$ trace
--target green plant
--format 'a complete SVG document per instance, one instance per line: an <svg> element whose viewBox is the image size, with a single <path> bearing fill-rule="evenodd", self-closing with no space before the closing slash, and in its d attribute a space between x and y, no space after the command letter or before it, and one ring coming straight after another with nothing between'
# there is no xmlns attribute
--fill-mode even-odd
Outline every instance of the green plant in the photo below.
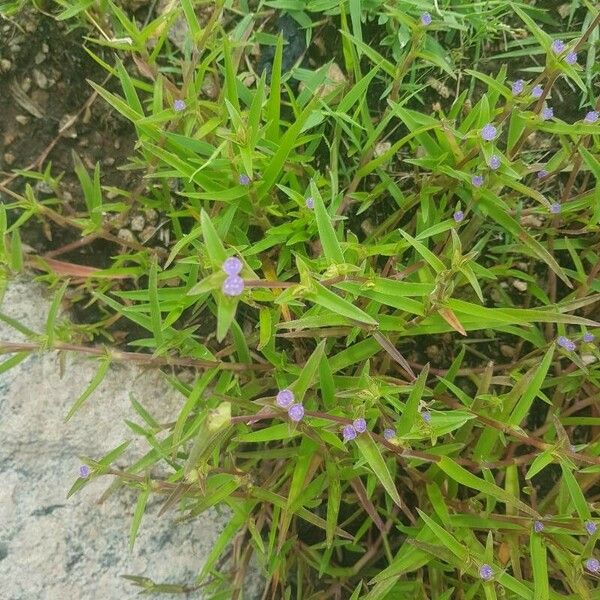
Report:
<svg viewBox="0 0 600 600"><path fill-rule="evenodd" d="M114 360L174 367L170 380L182 395L182 408L171 424L160 424L137 402L140 423L131 423L132 434L147 439L149 452L123 471L111 466L126 445L99 459L88 458L92 478L109 475L140 492L130 533L133 545L150 494L164 496L163 511L176 508L188 519L216 504L227 504L233 516L195 582L213 581L218 597L241 597L244 568L253 554L265 572L269 598L303 598L595 598L594 545L600 459L598 393L600 355L591 335L597 329L600 132L593 87L597 72L593 67L600 15L594 5L573 11L572 24L582 28L559 53L538 21L557 28L552 15L526 3L405 2L400 7L384 2L293 1L217 3L201 23L193 0L182 0L180 6L142 26L112 2L79 4L66 15L103 9L103 37L93 40L120 53L111 65L87 48L120 84L121 94L92 81L91 87L135 128L138 149L129 166L143 172L145 187L134 192L117 189L110 204L104 197L99 166L92 175L74 158L84 200L78 218L63 215L53 201L39 202L30 187L7 208L20 216L10 228L1 220L7 270L18 268L18 228L34 215L111 241L110 218L138 209L154 209L167 217L172 240L167 249L128 241L110 267L91 273L81 295L104 313L93 331L56 329L51 314L45 333L24 344L0 343L2 350L22 357L38 347L98 354L99 372L68 416L87 400ZM347 78L327 93L328 65L281 72L284 38L258 38L276 41L270 84L252 69L250 42L271 8L292 11L311 37L324 22L340 31L336 56ZM148 332L124 349L106 351L85 343L92 334L111 340L110 321L115 314ZM248 542L231 578L212 580L217 560L235 536ZM486 29L511 33L527 29L532 38L516 37L499 56L487 55L482 40ZM181 14L186 20L190 39L181 52L169 45L167 24ZM452 98L434 97L429 76L455 88ZM180 366L198 369L190 386L176 376ZM587 54L585 70L566 58L571 50ZM551 92L557 117L544 120L541 115ZM132 580L149 591L164 589L141 577ZM165 479L152 476L158 462L171 472ZM224 272L225 259L236 256L240 267ZM362 27L371 28L382 44L369 43ZM419 20L427 7L434 16L430 26ZM512 87L521 72L535 80ZM217 90L214 98L205 92L207 81ZM71 494L89 481L81 476Z"/></svg>

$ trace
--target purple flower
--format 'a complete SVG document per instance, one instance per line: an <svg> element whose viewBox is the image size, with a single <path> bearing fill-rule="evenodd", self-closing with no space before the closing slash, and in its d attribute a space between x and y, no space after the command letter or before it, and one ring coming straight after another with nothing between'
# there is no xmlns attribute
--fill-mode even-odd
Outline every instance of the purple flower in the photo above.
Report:
<svg viewBox="0 0 600 600"><path fill-rule="evenodd" d="M426 12L421 15L421 22L424 26L428 26L431 24L432 20L432 18L430 14Z"/></svg>
<svg viewBox="0 0 600 600"><path fill-rule="evenodd" d="M538 179L542 179L548 176L548 171L544 169L540 169L542 170L538 171L537 176Z"/></svg>
<svg viewBox="0 0 600 600"><path fill-rule="evenodd" d="M587 343L593 342L595 338L596 337L592 334L588 332L585 332L583 336L583 341Z"/></svg>
<svg viewBox="0 0 600 600"><path fill-rule="evenodd" d="M304 408L301 403L297 403L291 405L288 410L288 414L291 420L295 422L301 421L304 416Z"/></svg>
<svg viewBox="0 0 600 600"><path fill-rule="evenodd" d="M352 425L347 425L343 427L342 432L343 441L346 442L355 439L357 436L357 432L354 426Z"/></svg>
<svg viewBox="0 0 600 600"><path fill-rule="evenodd" d="M561 210L561 205L559 202L555 202L550 205L550 212L553 214L559 214Z"/></svg>
<svg viewBox="0 0 600 600"><path fill-rule="evenodd" d="M552 50L556 55L560 54L564 51L565 47L565 45L563 41L559 39L555 40L554 40L551 46Z"/></svg>
<svg viewBox="0 0 600 600"><path fill-rule="evenodd" d="M535 85L531 92L532 97L537 98L541 97L542 93L543 93L543 89L541 85Z"/></svg>
<svg viewBox="0 0 600 600"><path fill-rule="evenodd" d="M425 410L420 413L422 418L426 423L430 423L431 421L431 414L430 412Z"/></svg>
<svg viewBox="0 0 600 600"><path fill-rule="evenodd" d="M173 108L176 112L181 112L185 110L186 109L186 105L185 101L181 99L178 99L174 101Z"/></svg>
<svg viewBox="0 0 600 600"><path fill-rule="evenodd" d="M597 530L597 526L595 522L591 521L586 521L584 525L585 528L587 532L590 536L595 534Z"/></svg>
<svg viewBox="0 0 600 600"><path fill-rule="evenodd" d="M82 478L87 478L90 474L90 468L86 465L81 465L79 468L79 477Z"/></svg>
<svg viewBox="0 0 600 600"><path fill-rule="evenodd" d="M559 336L557 339L557 344L565 349L570 352L575 350L575 343L571 340L564 336Z"/></svg>
<svg viewBox="0 0 600 600"><path fill-rule="evenodd" d="M243 293L245 286L244 280L236 274L231 276L227 277L222 286L222 291L226 296L233 297L239 296Z"/></svg>
<svg viewBox="0 0 600 600"><path fill-rule="evenodd" d="M383 436L386 440L390 440L396 437L396 433L394 429L389 428L385 428L383 432Z"/></svg>
<svg viewBox="0 0 600 600"><path fill-rule="evenodd" d="M243 265L239 258L235 257L228 257L224 262L222 266L222 270L227 274L231 276L239 275L243 267Z"/></svg>
<svg viewBox="0 0 600 600"><path fill-rule="evenodd" d="M464 217L464 212L460 210L457 210L453 215L453 217L456 223L459 223L463 221Z"/></svg>
<svg viewBox="0 0 600 600"><path fill-rule="evenodd" d="M314 207L314 200L312 196L308 196L305 201L306 205L307 208L312 210Z"/></svg>
<svg viewBox="0 0 600 600"><path fill-rule="evenodd" d="M485 581L489 581L493 576L494 575L492 567L488 564L483 564L480 569L479 572L480 577Z"/></svg>
<svg viewBox="0 0 600 600"><path fill-rule="evenodd" d="M492 155L489 160L488 166L493 170L497 170L500 167L501 163L500 158L496 155Z"/></svg>
<svg viewBox="0 0 600 600"><path fill-rule="evenodd" d="M480 175L473 175L472 179L471 181L473 186L478 188L482 186L483 182L484 181L482 176Z"/></svg>
<svg viewBox="0 0 600 600"><path fill-rule="evenodd" d="M565 60L565 62L570 65L575 65L577 62L577 54L575 51L571 51L566 55Z"/></svg>
<svg viewBox="0 0 600 600"><path fill-rule="evenodd" d="M358 418L353 421L353 426L357 433L363 433L365 432L367 428L367 424L365 419L363 418Z"/></svg>
<svg viewBox="0 0 600 600"><path fill-rule="evenodd" d="M512 91L513 95L518 95L522 93L523 92L525 83L523 79L517 79L512 85Z"/></svg>
<svg viewBox="0 0 600 600"><path fill-rule="evenodd" d="M554 115L553 110L553 108L545 106L541 112L541 116L543 120L547 120L552 119Z"/></svg>
<svg viewBox="0 0 600 600"><path fill-rule="evenodd" d="M497 135L497 130L495 126L489 123L482 128L481 132L481 136L483 140L487 141L491 141L495 139Z"/></svg>
<svg viewBox="0 0 600 600"><path fill-rule="evenodd" d="M544 525L541 521L537 520L534 523L534 524L533 528L536 533L541 533L544 529Z"/></svg>
<svg viewBox="0 0 600 600"><path fill-rule="evenodd" d="M600 112L594 110L593 111L589 111L586 115L584 119L584 122L588 124L592 124L597 122L600 116Z"/></svg>
<svg viewBox="0 0 600 600"><path fill-rule="evenodd" d="M589 558L591 559L586 560L585 565L586 569L592 573L596 573L600 572L600 562L598 559L594 558Z"/></svg>
<svg viewBox="0 0 600 600"><path fill-rule="evenodd" d="M246 186L250 184L250 178L248 175L244 174L240 174L239 177L239 182L241 185Z"/></svg>
<svg viewBox="0 0 600 600"><path fill-rule="evenodd" d="M276 402L279 407L283 408L287 408L293 403L295 398L294 394L290 389L284 389L279 391L276 397Z"/></svg>

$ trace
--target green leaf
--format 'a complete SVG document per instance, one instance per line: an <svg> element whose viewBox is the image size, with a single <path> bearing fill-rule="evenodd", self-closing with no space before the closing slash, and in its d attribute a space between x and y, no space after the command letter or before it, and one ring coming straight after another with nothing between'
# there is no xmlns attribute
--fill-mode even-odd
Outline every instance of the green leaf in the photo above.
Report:
<svg viewBox="0 0 600 600"><path fill-rule="evenodd" d="M423 395L429 371L429 366L427 363L414 383L400 420L397 426L397 435L402 436L410 431L417 417L419 404Z"/></svg>
<svg viewBox="0 0 600 600"><path fill-rule="evenodd" d="M195 12L193 4L191 0L181 0L181 6L183 10L189 29L191 36L191 41L196 42L200 39L201 31L201 27Z"/></svg>
<svg viewBox="0 0 600 600"><path fill-rule="evenodd" d="M443 262L434 255L426 246L406 232L400 229L401 234L415 249L421 256L438 274L445 270L445 266Z"/></svg>
<svg viewBox="0 0 600 600"><path fill-rule="evenodd" d="M335 231L331 222L331 218L326 210L322 199L318 189L312 181L310 187L314 203L314 211L323 251L329 262L341 264L344 263L344 257L337 238Z"/></svg>
<svg viewBox="0 0 600 600"><path fill-rule="evenodd" d="M579 516L582 521L590 520L591 516L589 506L579 485L569 466L563 462L561 462L561 467L563 478L562 482L567 488Z"/></svg>
<svg viewBox="0 0 600 600"><path fill-rule="evenodd" d="M326 544L328 548L332 546L336 529L341 499L341 486L339 472L338 468L333 460L326 460L326 467L328 487L327 504L326 535Z"/></svg>
<svg viewBox="0 0 600 600"><path fill-rule="evenodd" d="M162 326L160 305L158 297L157 280L157 276L158 266L156 260L152 260L149 273L149 284L148 291L149 295L150 313L153 334L158 348L163 342Z"/></svg>
<svg viewBox="0 0 600 600"><path fill-rule="evenodd" d="M534 587L534 600L549 600L549 579L548 574L546 548L542 537L539 533L532 532L530 538L530 549L531 563L533 571Z"/></svg>
<svg viewBox="0 0 600 600"><path fill-rule="evenodd" d="M28 357L30 353L28 352L20 352L15 354L9 358L5 360L0 363L0 375L6 372L21 363L24 359Z"/></svg>
<svg viewBox="0 0 600 600"><path fill-rule="evenodd" d="M84 391L72 406L65 417L65 421L68 421L81 407L84 403L100 384L103 380L107 372L110 365L110 360L108 357L101 360L98 370L89 384Z"/></svg>
<svg viewBox="0 0 600 600"><path fill-rule="evenodd" d="M525 388L524 392L514 408L512 413L507 422L510 425L519 425L528 413L532 403L537 396L544 381L553 358L555 346L552 344L546 353L540 365L537 367L529 385Z"/></svg>
<svg viewBox="0 0 600 600"><path fill-rule="evenodd" d="M514 506L524 512L536 518L540 518L537 512L520 500L493 483L488 482L471 473L459 465L448 456L444 456L435 464L444 472L455 481L470 488L475 489L494 498L497 498L507 504Z"/></svg>
<svg viewBox="0 0 600 600"><path fill-rule="evenodd" d="M467 548L460 543L443 527L439 525L424 513L424 512L417 508L419 514L426 524L432 531L436 539L446 546L459 560L461 563L466 564L469 558L469 552Z"/></svg>
<svg viewBox="0 0 600 600"><path fill-rule="evenodd" d="M324 338L317 346L305 364L298 378L294 383L290 385L290 389L294 392L295 400L297 402L302 402L306 392L313 384L321 362L323 357L326 340Z"/></svg>
<svg viewBox="0 0 600 600"><path fill-rule="evenodd" d="M46 344L51 348L54 343L56 320L60 306L68 285L68 281L65 281L54 296L52 303L49 309L48 315L45 328L46 332Z"/></svg>
<svg viewBox="0 0 600 600"><path fill-rule="evenodd" d="M320 305L335 313L365 324L376 326L379 323L373 318L359 308L334 293L317 282L312 282L313 291L306 294L306 298Z"/></svg>
<svg viewBox="0 0 600 600"><path fill-rule="evenodd" d="M283 42L283 36L279 34L271 71L271 80L269 97L266 107L266 114L267 126L265 132L265 138L275 143L279 140L280 134L279 128L280 126L281 88L281 70Z"/></svg>
<svg viewBox="0 0 600 600"><path fill-rule="evenodd" d="M129 544L130 550L133 549L137 535L150 493L150 487L146 486L139 494L135 508L130 531Z"/></svg>
<svg viewBox="0 0 600 600"><path fill-rule="evenodd" d="M202 209L201 216L201 225L203 238L211 261L214 267L220 269L227 256L225 249L213 224L208 214Z"/></svg>
<svg viewBox="0 0 600 600"><path fill-rule="evenodd" d="M234 440L247 443L260 443L283 440L287 440L302 434L299 430L290 428L289 423L280 423L258 430L236 436Z"/></svg>
<svg viewBox="0 0 600 600"><path fill-rule="evenodd" d="M401 500L390 473L382 456L379 448L369 434L366 434L357 436L356 441L358 449L396 505L401 507Z"/></svg>

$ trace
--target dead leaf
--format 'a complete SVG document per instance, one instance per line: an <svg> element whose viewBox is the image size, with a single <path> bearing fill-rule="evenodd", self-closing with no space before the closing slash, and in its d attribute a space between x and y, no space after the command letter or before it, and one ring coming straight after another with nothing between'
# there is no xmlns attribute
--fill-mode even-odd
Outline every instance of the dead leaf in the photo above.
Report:
<svg viewBox="0 0 600 600"><path fill-rule="evenodd" d="M467 334L464 328L458 319L453 311L449 307L439 308L438 312L442 317L453 329L461 334L461 335L466 336Z"/></svg>

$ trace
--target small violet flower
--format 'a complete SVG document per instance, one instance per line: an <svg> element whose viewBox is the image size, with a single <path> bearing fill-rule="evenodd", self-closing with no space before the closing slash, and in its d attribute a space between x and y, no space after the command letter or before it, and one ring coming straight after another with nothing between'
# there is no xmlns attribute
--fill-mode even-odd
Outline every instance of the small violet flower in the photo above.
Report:
<svg viewBox="0 0 600 600"><path fill-rule="evenodd" d="M559 39L555 40L554 40L551 46L552 50L556 55L560 54L564 51L565 47L565 45L563 41Z"/></svg>
<svg viewBox="0 0 600 600"><path fill-rule="evenodd" d="M358 418L353 421L353 426L357 433L363 433L365 432L367 428L367 424L365 419L363 418Z"/></svg>
<svg viewBox="0 0 600 600"><path fill-rule="evenodd" d="M236 257L228 257L224 262L222 266L222 270L228 275L232 276L239 275L243 267L243 265L240 259Z"/></svg>
<svg viewBox="0 0 600 600"><path fill-rule="evenodd" d="M383 432L383 436L386 440L390 440L394 438L396 435L396 431L395 433L394 429L389 428L385 428Z"/></svg>
<svg viewBox="0 0 600 600"><path fill-rule="evenodd" d="M345 442L353 440L357 437L357 432L354 426L352 425L347 425L343 427L342 432L343 441Z"/></svg>
<svg viewBox="0 0 600 600"><path fill-rule="evenodd" d="M431 24L432 20L432 18L430 14L426 12L421 15L421 22L424 26L428 26Z"/></svg>
<svg viewBox="0 0 600 600"><path fill-rule="evenodd" d="M583 341L587 343L590 343L594 341L595 337L594 335L588 332L585 332L583 336Z"/></svg>
<svg viewBox="0 0 600 600"><path fill-rule="evenodd" d="M87 478L90 474L90 468L86 465L81 465L79 468L79 477L82 478Z"/></svg>
<svg viewBox="0 0 600 600"><path fill-rule="evenodd" d="M496 170L500 167L501 163L500 158L496 155L492 155L490 158L488 165L492 170Z"/></svg>
<svg viewBox="0 0 600 600"><path fill-rule="evenodd" d="M248 175L244 174L240 174L239 177L239 182L241 185L246 186L250 184L250 178Z"/></svg>
<svg viewBox="0 0 600 600"><path fill-rule="evenodd" d="M541 116L543 120L547 120L552 119L554 115L553 110L553 108L549 107L544 107L542 111L541 112Z"/></svg>
<svg viewBox="0 0 600 600"><path fill-rule="evenodd" d="M586 531L590 536L595 534L597 530L597 526L595 522L591 521L586 521L584 525Z"/></svg>
<svg viewBox="0 0 600 600"><path fill-rule="evenodd" d="M483 182L484 181L482 176L480 175L473 175L472 179L471 181L473 186L478 188L482 186Z"/></svg>
<svg viewBox="0 0 600 600"><path fill-rule="evenodd" d="M489 581L493 576L494 575L493 570L491 566L487 564L485 564L480 567L479 573L480 577L485 581Z"/></svg>
<svg viewBox="0 0 600 600"><path fill-rule="evenodd" d="M586 569L592 573L599 573L600 571L600 562L598 559L594 558L589 558L591 559L586 560L585 565Z"/></svg>
<svg viewBox="0 0 600 600"><path fill-rule="evenodd" d="M482 128L481 132L481 136L483 140L487 141L491 141L495 139L497 135L497 128L489 122Z"/></svg>
<svg viewBox="0 0 600 600"><path fill-rule="evenodd" d="M518 95L522 93L524 89L525 83L523 79L520 79L513 82L512 87L512 91L513 95Z"/></svg>
<svg viewBox="0 0 600 600"><path fill-rule="evenodd" d="M553 214L559 214L561 210L561 205L559 202L555 202L551 204L550 208L550 212Z"/></svg>
<svg viewBox="0 0 600 600"><path fill-rule="evenodd" d="M173 105L173 109L177 112L181 112L185 110L186 109L186 105L185 101L181 99L178 99L174 101Z"/></svg>
<svg viewBox="0 0 600 600"><path fill-rule="evenodd" d="M222 291L226 296L233 297L239 296L243 293L245 286L244 280L236 274L231 276L227 277L222 286Z"/></svg>
<svg viewBox="0 0 600 600"><path fill-rule="evenodd" d="M276 402L278 406L282 408L286 408L290 407L293 403L295 399L294 393L287 388L279 391L276 397Z"/></svg>
<svg viewBox="0 0 600 600"><path fill-rule="evenodd" d="M540 169L542 170L538 171L537 176L538 179L542 179L548 176L548 171L544 169Z"/></svg>
<svg viewBox="0 0 600 600"><path fill-rule="evenodd" d="M534 523L533 528L536 533L541 533L544 529L544 525L541 521L537 520Z"/></svg>
<svg viewBox="0 0 600 600"><path fill-rule="evenodd" d="M575 350L575 343L571 340L564 336L559 336L557 339L557 344L565 349L570 352Z"/></svg>
<svg viewBox="0 0 600 600"><path fill-rule="evenodd" d="M575 51L571 51L566 55L565 60L565 62L570 65L575 65L577 62L577 54Z"/></svg>
<svg viewBox="0 0 600 600"><path fill-rule="evenodd" d="M422 418L426 423L430 423L431 421L431 414L430 412L425 410L420 413Z"/></svg>
<svg viewBox="0 0 600 600"><path fill-rule="evenodd" d="M459 223L463 221L464 217L464 212L460 210L457 210L453 215L454 221L457 223Z"/></svg>
<svg viewBox="0 0 600 600"><path fill-rule="evenodd" d="M306 198L305 203L307 208L312 210L314 207L314 200L312 196L310 196Z"/></svg>
<svg viewBox="0 0 600 600"><path fill-rule="evenodd" d="M291 405L288 410L288 414L291 420L295 422L301 421L304 416L304 409L303 404L297 403Z"/></svg>
<svg viewBox="0 0 600 600"><path fill-rule="evenodd" d="M541 85L535 85L531 92L532 97L537 98L541 97L542 93L543 93L543 89Z"/></svg>
<svg viewBox="0 0 600 600"><path fill-rule="evenodd" d="M600 117L600 113L598 111L592 110L594 111L589 111L586 115L584 119L584 123L591 124L596 123Z"/></svg>

